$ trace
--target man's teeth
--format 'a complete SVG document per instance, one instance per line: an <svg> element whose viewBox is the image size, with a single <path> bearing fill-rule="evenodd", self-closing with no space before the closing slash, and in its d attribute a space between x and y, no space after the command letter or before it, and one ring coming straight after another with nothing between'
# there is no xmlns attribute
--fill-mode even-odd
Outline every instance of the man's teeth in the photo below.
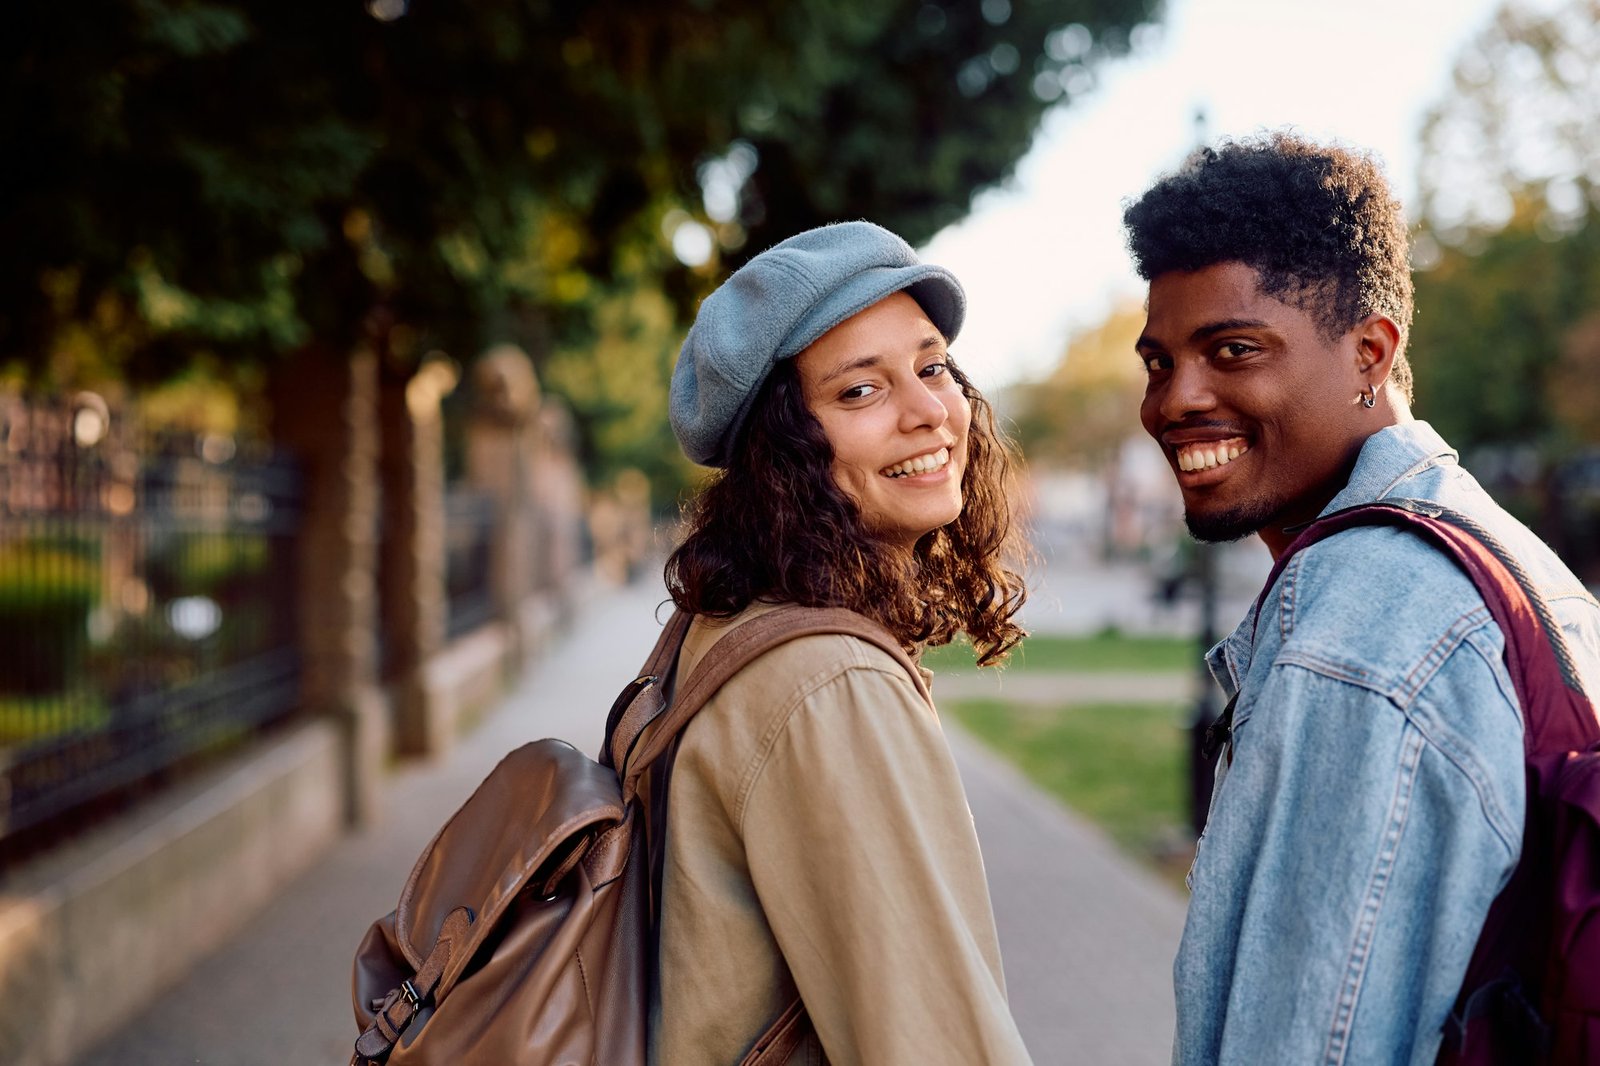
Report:
<svg viewBox="0 0 1600 1066"><path fill-rule="evenodd" d="M947 448L940 448L937 452L927 455L921 456L884 468L881 473L889 477L906 477L939 469L948 463L950 457Z"/></svg>
<svg viewBox="0 0 1600 1066"><path fill-rule="evenodd" d="M1177 450L1177 462L1180 470L1186 472L1207 469L1227 464L1249 450L1247 442L1240 437L1222 441L1180 446Z"/></svg>

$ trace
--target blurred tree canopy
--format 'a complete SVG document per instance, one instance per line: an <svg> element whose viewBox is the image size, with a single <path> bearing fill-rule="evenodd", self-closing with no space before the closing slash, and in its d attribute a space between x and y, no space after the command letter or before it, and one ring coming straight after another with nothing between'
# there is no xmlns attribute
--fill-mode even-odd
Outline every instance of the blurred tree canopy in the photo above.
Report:
<svg viewBox="0 0 1600 1066"><path fill-rule="evenodd" d="M0 142L10 163L0 174L0 369L61 385L108 375L160 381L200 362L238 374L310 346L337 358L362 342L377 345L391 373L407 374L434 349L466 357L493 341L514 340L529 350L550 388L573 404L597 470L633 463L661 476L676 456L661 415L678 330L699 297L745 256L811 224L869 216L917 243L963 215L975 191L1004 178L1027 147L1044 108L1086 89L1097 62L1124 49L1131 29L1153 17L1157 0L625 0L603 4L546 0L366 0L365 5L254 0L101 0L86 7L29 0L13 5L0 47Z"/></svg>
<svg viewBox="0 0 1600 1066"><path fill-rule="evenodd" d="M1510 222L1519 204L1536 204L1548 230L1558 233L1595 205L1600 194L1600 0L1565 0L1553 7L1537 9L1518 0L1507 0L1488 25L1462 52L1452 70L1452 91L1427 113L1421 134L1423 163L1419 179L1423 216L1447 244L1459 244L1479 229L1496 229Z"/></svg>
<svg viewBox="0 0 1600 1066"><path fill-rule="evenodd" d="M1060 362L1044 380L1016 388L1011 407L1015 433L1028 459L1060 467L1102 473L1114 468L1125 440L1142 432L1138 413L1147 379L1134 348L1146 320L1142 305L1133 304L1116 308L1099 326L1073 335Z"/></svg>
<svg viewBox="0 0 1600 1066"><path fill-rule="evenodd" d="M1454 69L1452 93L1431 111L1424 128L1420 172L1423 215L1415 247L1417 316L1411 340L1419 414L1433 421L1457 447L1531 455L1545 468L1584 445L1600 444L1594 383L1600 376L1600 166L1600 0L1570 0L1552 9L1531 12L1512 0L1460 56Z"/></svg>

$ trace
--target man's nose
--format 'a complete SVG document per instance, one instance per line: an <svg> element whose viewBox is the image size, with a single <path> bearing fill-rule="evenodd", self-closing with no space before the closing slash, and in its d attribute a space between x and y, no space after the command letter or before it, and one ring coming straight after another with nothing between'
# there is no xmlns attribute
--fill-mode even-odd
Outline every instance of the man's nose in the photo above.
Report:
<svg viewBox="0 0 1600 1066"><path fill-rule="evenodd" d="M1170 423L1179 422L1192 415L1212 411L1216 406L1216 399L1211 379L1211 370L1204 362L1195 360L1176 361L1161 398L1160 411L1164 420Z"/></svg>

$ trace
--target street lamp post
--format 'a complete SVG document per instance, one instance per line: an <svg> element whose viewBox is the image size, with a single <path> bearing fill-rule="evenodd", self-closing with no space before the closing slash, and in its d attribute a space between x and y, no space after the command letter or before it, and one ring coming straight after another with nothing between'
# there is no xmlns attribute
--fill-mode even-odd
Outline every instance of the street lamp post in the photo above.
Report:
<svg viewBox="0 0 1600 1066"><path fill-rule="evenodd" d="M1216 643L1217 585L1216 546L1197 541L1193 558L1200 605L1198 675L1190 738L1190 807L1192 827L1197 839L1205 826L1214 780L1214 764L1206 755L1208 731L1218 716L1215 687L1203 655Z"/></svg>

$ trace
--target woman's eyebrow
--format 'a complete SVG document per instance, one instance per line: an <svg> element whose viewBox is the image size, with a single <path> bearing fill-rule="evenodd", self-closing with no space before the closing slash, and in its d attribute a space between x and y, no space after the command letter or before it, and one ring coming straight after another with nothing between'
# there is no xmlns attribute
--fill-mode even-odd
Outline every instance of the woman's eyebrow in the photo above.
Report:
<svg viewBox="0 0 1600 1066"><path fill-rule="evenodd" d="M838 377L864 369L873 368L882 364L883 360L882 356L874 354L857 358L839 365L821 379L818 384L825 385Z"/></svg>
<svg viewBox="0 0 1600 1066"><path fill-rule="evenodd" d="M819 380L818 385L825 385L837 377L860 370L882 366L886 356L874 353L842 363ZM944 347L945 342L943 335L933 334L923 339L918 346L917 351L919 355L931 349Z"/></svg>

